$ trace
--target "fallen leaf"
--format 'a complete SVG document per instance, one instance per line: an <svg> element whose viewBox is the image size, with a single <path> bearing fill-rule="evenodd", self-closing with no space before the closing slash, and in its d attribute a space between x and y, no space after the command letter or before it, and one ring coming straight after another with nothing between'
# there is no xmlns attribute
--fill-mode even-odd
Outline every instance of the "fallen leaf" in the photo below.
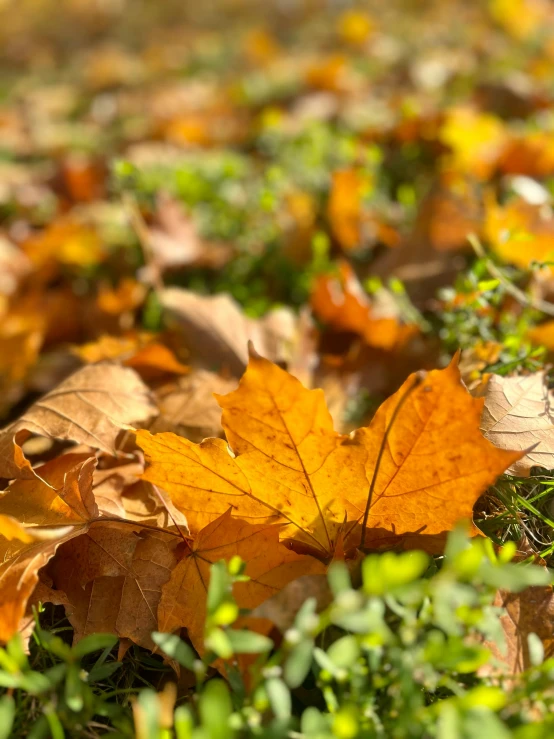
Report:
<svg viewBox="0 0 554 739"><path fill-rule="evenodd" d="M392 298L384 289L371 299L364 291L355 274L347 262L340 261L338 275L321 275L316 278L312 289L310 301L316 316L337 331L353 333L359 335L370 346L386 350L392 350L400 347L419 331L415 324L403 324L399 317L399 311Z"/></svg>
<svg viewBox="0 0 554 739"><path fill-rule="evenodd" d="M203 639L206 615L206 597L209 584L211 564L223 559L227 561L238 554L246 563L245 574L249 577L249 581L234 583L233 594L239 608L253 609L282 589L286 584L300 576L311 574L323 574L325 569L322 563L312 557L297 554L279 543L279 527L265 524L253 524L233 518L230 509L199 532L187 553L174 569L169 580L162 588L162 595L158 612L160 631L171 632L183 627L187 628L189 637L199 653L204 652Z"/></svg>
<svg viewBox="0 0 554 739"><path fill-rule="evenodd" d="M156 391L156 399L159 409L159 414L150 428L151 432L170 431L198 442L207 437L222 436L221 409L213 394L224 394L236 388L237 382L206 370L197 369L174 382L163 386Z"/></svg>
<svg viewBox="0 0 554 739"><path fill-rule="evenodd" d="M334 54L313 61L308 67L305 74L306 83L311 87L318 90L338 92L345 90L347 66L345 57L338 54Z"/></svg>
<svg viewBox="0 0 554 739"><path fill-rule="evenodd" d="M515 39L521 42L539 30L541 25L548 21L549 6L541 0L492 0L488 5L488 9L493 19Z"/></svg>
<svg viewBox="0 0 554 739"><path fill-rule="evenodd" d="M92 202L105 196L106 170L105 164L98 159L94 159L80 152L74 152L64 158L60 166L59 176L61 188L64 195L73 202Z"/></svg>
<svg viewBox="0 0 554 739"><path fill-rule="evenodd" d="M515 461L507 471L511 474L527 476L534 465L550 469L554 468L554 414L551 407L552 393L548 388L544 371L525 376L502 377L494 374L490 377L487 387L481 424L481 428L486 437L500 449L517 449L522 452L521 458Z"/></svg>
<svg viewBox="0 0 554 739"><path fill-rule="evenodd" d="M349 10L342 13L339 19L338 26L340 37L344 42L353 46L360 46L365 43L375 30L375 23L371 16L364 12L359 10Z"/></svg>
<svg viewBox="0 0 554 739"><path fill-rule="evenodd" d="M426 238L433 249L439 252L456 251L468 247L467 235L471 233L479 234L481 229L482 215L476 189L471 183L464 179L455 178L453 182L441 182L434 185L430 192L422 201L417 216L417 227L420 238Z"/></svg>
<svg viewBox="0 0 554 739"><path fill-rule="evenodd" d="M529 268L532 261L546 262L554 259L554 218L549 205L533 205L520 198L514 198L505 205L498 205L490 195L486 201L486 210L484 228L484 234L494 252L504 261L525 269Z"/></svg>
<svg viewBox="0 0 554 739"><path fill-rule="evenodd" d="M461 354L459 366L463 382L473 395L480 398L486 394L486 387L490 374L485 372L486 368L498 362L502 349L502 345L496 342L490 341L478 341L470 348L462 350Z"/></svg>
<svg viewBox="0 0 554 739"><path fill-rule="evenodd" d="M30 261L23 251L17 247L2 234L0 234L0 296L8 296L15 293L21 281L31 271L31 265Z"/></svg>
<svg viewBox="0 0 554 739"><path fill-rule="evenodd" d="M547 132L537 131L525 135L515 136L507 143L500 162L499 167L503 173L524 175L534 178L541 179L550 176L554 173L554 143L551 136Z"/></svg>
<svg viewBox="0 0 554 739"><path fill-rule="evenodd" d="M146 294L146 288L142 284L131 278L123 278L115 288L107 285L101 285L99 291L97 298L97 305L100 310L106 314L119 317L123 314L133 311L140 306L143 301Z"/></svg>
<svg viewBox="0 0 554 739"><path fill-rule="evenodd" d="M532 343L536 345L542 345L550 352L554 351L554 320L551 320L533 327L527 332L527 336Z"/></svg>
<svg viewBox="0 0 554 739"><path fill-rule="evenodd" d="M63 545L49 567L48 572L57 591L64 593L68 602L66 613L74 629L74 641L90 634L102 632L114 633L121 638L126 638L146 648L154 649L150 634L158 628L157 611L162 586L169 578L174 567L178 563L177 549L183 543L181 537L140 529L140 524L135 528L107 523L97 525L85 534Z"/></svg>
<svg viewBox="0 0 554 739"><path fill-rule="evenodd" d="M439 134L440 141L451 150L447 157L447 166L458 172L471 175L481 180L486 180L491 176L504 149L507 139L507 134L503 122L497 117L487 113L482 113L469 107L459 107L448 110Z"/></svg>
<svg viewBox="0 0 554 739"><path fill-rule="evenodd" d="M313 257L312 240L315 233L317 213L317 204L314 196L300 190L293 190L286 195L283 211L280 215L280 226L283 236L283 243L282 250L284 255L295 265L302 267L308 264Z"/></svg>
<svg viewBox="0 0 554 739"><path fill-rule="evenodd" d="M0 410L6 410L13 402L17 402L19 396L23 391L23 383L31 368L38 358L43 343L46 330L46 322L43 315L31 307L12 305L8 304L5 311L0 308L0 382L2 389L2 398L0 402Z"/></svg>
<svg viewBox="0 0 554 739"><path fill-rule="evenodd" d="M0 642L6 642L16 632L25 613L27 602L38 580L38 572L54 555L59 545L86 531L89 524L98 514L92 491L92 475L96 461L88 455L74 455L68 454L44 465L37 471L43 479L17 480L0 497L0 605Z"/></svg>
<svg viewBox="0 0 554 739"><path fill-rule="evenodd" d="M249 29L242 40L242 44L244 52L249 61L256 66L261 65L266 65L277 57L282 52L276 39L266 27L257 27Z"/></svg>
<svg viewBox="0 0 554 739"><path fill-rule="evenodd" d="M131 332L124 336L103 335L96 341L78 346L72 347L72 353L81 358L84 362L92 364L108 360L116 360L126 366L133 368L145 379L151 379L166 374L175 374L180 375L188 373L189 368L178 360L172 350L162 343L156 340L156 335L145 332Z"/></svg>
<svg viewBox="0 0 554 739"><path fill-rule="evenodd" d="M136 354L136 352L155 340L154 334L143 332L130 332L122 336L117 336L106 334L101 335L97 340L83 344L71 347L71 351L85 363L89 364L93 364L104 361L117 360L121 362L125 362Z"/></svg>
<svg viewBox="0 0 554 739"><path fill-rule="evenodd" d="M122 429L131 428L131 424L143 422L157 413L149 391L133 370L109 364L96 364L81 368L44 397L32 405L26 413L0 433L0 476L8 478L33 478L34 474L30 464L22 452L21 443L31 434L76 442L116 455L115 443L118 435Z"/></svg>
<svg viewBox="0 0 554 739"><path fill-rule="evenodd" d="M364 186L364 181L360 174L354 169L340 170L333 173L332 183L327 210L331 228L341 247L347 251L358 248L362 245L362 205Z"/></svg>
<svg viewBox="0 0 554 739"><path fill-rule="evenodd" d="M46 229L26 240L22 245L22 249L36 268L40 269L55 264L61 264L80 267L95 265L103 261L106 255L105 250L96 231L89 226L68 218L53 221Z"/></svg>
<svg viewBox="0 0 554 739"><path fill-rule="evenodd" d="M143 460L114 460L101 457L100 462L101 467L95 470L93 485L94 495L100 509L107 515L163 529L168 529L176 524L184 530L188 531L186 518L173 505L169 499L140 478L144 470Z"/></svg>
<svg viewBox="0 0 554 739"><path fill-rule="evenodd" d="M522 672L533 665L530 659L528 638L529 634L536 634L542 642L546 660L554 655L554 599L552 587L530 587L519 593L512 593L499 589L493 605L503 608L505 612L499 616L506 642L506 652L502 651L495 642L486 642L486 646L490 649L496 659L506 668L508 673L512 675Z"/></svg>
<svg viewBox="0 0 554 739"><path fill-rule="evenodd" d="M124 362L125 366L135 369L139 375L145 379L151 379L168 374L174 374L181 375L189 373L189 368L178 361L173 352L163 344L155 342L146 345L140 349L131 357Z"/></svg>
<svg viewBox="0 0 554 739"><path fill-rule="evenodd" d="M314 598L316 602L316 608L318 612L329 606L333 599L333 595L326 576L322 574L314 574L312 575L304 575L295 579L270 598L262 603L251 612L252 617L270 620L283 633L293 626L297 613L308 598Z"/></svg>
<svg viewBox="0 0 554 739"><path fill-rule="evenodd" d="M292 311L284 308L274 310L261 319L256 320L246 317L234 299L226 295L204 296L178 288L168 288L161 293L160 300L170 319L182 335L195 363L203 364L205 368L224 367L237 377L243 372L248 362L247 342L252 341L257 350L274 361L285 362L290 359L297 336L297 322Z"/></svg>
<svg viewBox="0 0 554 739"><path fill-rule="evenodd" d="M376 465L386 435L368 520L368 543L422 532L430 539L443 536L460 518L470 518L473 505L481 493L522 454L497 449L479 432L479 421L484 400L472 398L462 385L455 361L447 369L431 371L421 383L414 375L379 408L370 426L345 437L336 433L321 390L306 390L299 381L267 360L254 355L236 391L217 399L223 409L222 422L231 452L223 440L207 439L198 445L167 432L154 436L143 430L136 433L149 465L143 477L163 488L186 517L193 535L232 506L234 515L254 523L283 521L282 536L312 547L324 559L332 558L338 534L344 531L345 550L360 542L360 527Z"/></svg>

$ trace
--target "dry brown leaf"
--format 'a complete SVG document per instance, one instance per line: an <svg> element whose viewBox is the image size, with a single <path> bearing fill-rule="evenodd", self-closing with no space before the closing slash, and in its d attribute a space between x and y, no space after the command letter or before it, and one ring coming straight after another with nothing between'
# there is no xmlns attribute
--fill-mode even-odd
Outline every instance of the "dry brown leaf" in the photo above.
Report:
<svg viewBox="0 0 554 739"><path fill-rule="evenodd" d="M314 574L299 577L290 582L277 593L250 612L252 617L267 619L273 623L283 633L293 626L297 613L308 598L314 598L316 602L316 608L318 612L327 607L334 599L326 576L322 574Z"/></svg>
<svg viewBox="0 0 554 739"><path fill-rule="evenodd" d="M528 635L532 633L536 634L542 642L546 659L554 655L554 599L552 587L530 587L519 593L512 593L499 589L493 605L506 609L500 619L506 642L506 653L501 650L496 642L486 642L486 645L501 664L505 666L509 674L513 675L523 671L532 666L529 653Z"/></svg>
<svg viewBox="0 0 554 739"><path fill-rule="evenodd" d="M59 545L86 531L90 521L97 517L98 511L92 492L92 476L96 460L88 455L76 455L68 454L42 466L37 472L47 483L40 479L15 481L0 497L0 607L0 641L7 641L18 629L26 608L27 602L38 580L38 571L51 559Z"/></svg>
<svg viewBox="0 0 554 739"><path fill-rule="evenodd" d="M204 296L180 288L168 288L161 293L160 300L169 317L183 336L185 343L192 355L192 361L209 369L222 367L239 377L248 363L248 341L253 342L255 349L275 362L286 362L291 358L297 337L297 322L292 311L284 308L273 311L262 319L254 320L244 315L237 303L228 295Z"/></svg>
<svg viewBox="0 0 554 739"><path fill-rule="evenodd" d="M552 394L548 389L544 371L525 376L503 377L496 375L491 375L486 389L485 402L481 423L481 428L486 437L500 449L517 449L523 453L527 452L508 469L508 473L526 476L530 474L531 467L535 465L550 469L554 468L554 413L551 406Z"/></svg>
<svg viewBox="0 0 554 739"><path fill-rule="evenodd" d="M30 407L26 413L0 433L0 477L33 479L34 473L21 448L21 443L31 434L82 443L110 454L116 454L115 442L122 429L131 428L131 423L141 423L156 415L157 411L147 388L132 369L106 364L87 365L74 373L56 388Z"/></svg>
<svg viewBox="0 0 554 739"><path fill-rule="evenodd" d="M157 627L157 611L162 586L169 578L178 560L178 549L183 543L181 537L140 529L140 524L135 528L107 523L97 525L85 534L61 547L47 571L57 590L64 593L68 601L66 612L75 632L74 637L75 642L89 634L100 632L113 633L150 649L155 648L150 636Z"/></svg>
<svg viewBox="0 0 554 739"><path fill-rule="evenodd" d="M172 632L186 626L190 638L199 653L204 651L203 640L206 612L206 600L211 564L223 559L227 561L238 554L246 563L245 574L249 576L249 581L235 583L233 593L239 607L253 609L282 589L287 583L303 575L324 573L325 569L321 562L309 556L299 555L279 543L279 526L260 524L255 525L234 518L229 510L201 530L184 557L173 570L171 577L163 587L158 613L160 631Z"/></svg>
<svg viewBox="0 0 554 739"><path fill-rule="evenodd" d="M473 505L480 495L520 454L496 449L478 430L483 400L472 398L461 383L456 363L443 370L430 372L421 383L412 375L400 390L381 405L370 426L359 430L349 437L336 434L321 390L307 391L298 380L261 357L253 356L237 391L217 399L223 409L223 425L232 453L221 439L208 439L198 445L168 432L154 436L143 430L136 435L149 463L144 478L165 489L177 507L186 515L193 534L232 507L235 515L253 523L285 521L283 535L314 548L322 558L332 557L339 532L344 532L345 550L360 542L360 528L377 459L387 433L368 518L368 545L421 532L427 537L425 547L441 546L443 536L460 518L470 518ZM401 411L390 426L401 401Z"/></svg>
<svg viewBox="0 0 554 739"><path fill-rule="evenodd" d="M142 460L109 465L95 471L93 485L94 495L100 509L106 516L113 516L142 524L158 527L165 530L176 524L187 532L187 520L182 513L176 509L169 499L140 478L144 470L144 464ZM101 465L105 463L106 459L101 459Z"/></svg>
<svg viewBox="0 0 554 739"><path fill-rule="evenodd" d="M206 437L222 436L221 417L221 409L213 394L224 394L236 388L237 380L228 379L206 370L198 369L172 383L159 388L156 392L156 399L159 409L159 415L154 421L150 429L153 434L162 431L172 431L193 441L199 442Z"/></svg>

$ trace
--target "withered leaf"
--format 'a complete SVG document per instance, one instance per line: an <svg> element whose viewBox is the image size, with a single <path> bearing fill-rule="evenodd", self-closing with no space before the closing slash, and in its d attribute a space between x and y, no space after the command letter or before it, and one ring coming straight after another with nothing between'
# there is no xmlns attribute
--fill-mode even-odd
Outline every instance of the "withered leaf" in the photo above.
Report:
<svg viewBox="0 0 554 739"><path fill-rule="evenodd" d="M528 637L531 633L536 634L542 642L546 659L554 655L554 599L552 587L544 587L538 586L528 588L519 593L511 593L504 590L499 590L494 601L494 605L501 607L506 611L501 615L500 619L506 642L506 651L502 652L496 643L486 642L488 646L501 665L505 666L508 673L512 675L523 671L531 667Z"/></svg>
<svg viewBox="0 0 554 739"><path fill-rule="evenodd" d="M136 437L150 464L143 477L166 490L175 504L186 516L193 534L232 507L235 515L254 523L283 521L283 536L313 546L324 559L332 556L339 532L344 532L345 550L360 542L360 528L376 463L387 431L387 437L375 481L369 519L369 542L421 532L429 539L442 536L461 518L470 518L476 498L521 454L497 449L478 431L483 399L472 398L462 385L455 361L447 369L430 371L423 383L416 384L413 376L379 408L370 426L345 437L335 433L322 391L305 389L298 380L263 358L253 355L237 390L217 400L223 409L222 421L232 454L223 440L209 438L198 445L169 433L154 435L140 430ZM391 421L401 400L402 408L391 427Z"/></svg>
<svg viewBox="0 0 554 739"><path fill-rule="evenodd" d="M182 543L182 538L162 532L140 530L140 524L135 528L106 523L97 525L85 534L63 545L47 570L57 590L65 594L68 602L66 613L74 629L74 641L94 632L110 632L150 649L154 647L150 634L158 628L157 611L162 586L169 578L178 560L178 548Z"/></svg>
<svg viewBox="0 0 554 739"><path fill-rule="evenodd" d="M104 515L118 518L164 529L177 525L187 531L187 522L182 513L176 509L169 499L140 478L144 470L144 461L126 461L122 464L111 464L95 471L93 485L94 495L99 507ZM105 464L105 458L101 462Z"/></svg>
<svg viewBox="0 0 554 739"><path fill-rule="evenodd" d="M7 641L18 628L19 623L25 612L27 602L38 580L38 572L55 553L59 545L84 532L92 519L99 515L92 494L92 476L96 460L88 455L68 454L43 465L38 471L42 479L16 481L0 498L0 641Z"/></svg>
<svg viewBox="0 0 554 739"><path fill-rule="evenodd" d="M194 362L208 369L223 367L238 377L244 370L248 361L247 342L251 341L259 352L276 362L289 361L297 338L297 322L291 310L283 308L272 311L262 319L255 320L246 316L235 301L227 295L203 296L180 288L168 288L161 293L160 300L169 318L182 335Z"/></svg>
<svg viewBox="0 0 554 739"><path fill-rule="evenodd" d="M551 406L552 394L548 389L544 371L525 376L502 377L497 375L492 375L487 385L481 427L486 437L501 449L517 449L524 453L507 471L512 474L528 476L533 465L550 469L554 468L554 412Z"/></svg>
<svg viewBox="0 0 554 739"><path fill-rule="evenodd" d="M160 412L150 428L151 432L171 431L197 442L207 437L221 435L221 409L214 397L214 393L225 393L235 389L238 382L234 379L228 379L207 370L198 369L172 383L162 386L155 393Z"/></svg>
<svg viewBox="0 0 554 739"><path fill-rule="evenodd" d="M106 363L100 363L79 369L52 391L31 406L26 413L0 433L0 477L33 479L34 473L21 448L21 443L31 434L77 442L111 454L116 454L115 443L121 429L130 428L131 424L144 422L158 413L149 391L134 370Z"/></svg>

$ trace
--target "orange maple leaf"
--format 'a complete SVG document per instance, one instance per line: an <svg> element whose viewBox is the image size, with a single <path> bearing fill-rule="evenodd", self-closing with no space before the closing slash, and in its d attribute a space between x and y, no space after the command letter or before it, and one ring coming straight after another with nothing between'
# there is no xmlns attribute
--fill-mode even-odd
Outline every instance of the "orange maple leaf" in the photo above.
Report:
<svg viewBox="0 0 554 739"><path fill-rule="evenodd" d="M370 426L345 437L336 433L321 390L308 390L293 376L259 356L253 356L237 390L217 399L223 410L222 421L230 448L222 439L208 439L198 445L171 433L153 435L141 429L136 435L149 463L144 478L164 488L186 517L193 534L232 507L235 516L254 523L283 521L283 537L314 548L323 559L332 558L340 532L348 550L364 539L369 546L383 538L406 537L422 532L421 546L436 550L438 541L460 518L470 518L473 505L480 495L521 453L496 449L478 430L483 400L471 397L462 384L456 362L443 370L433 370L419 383L413 376L379 408ZM361 535L361 522L367 517L367 537Z"/></svg>
<svg viewBox="0 0 554 739"><path fill-rule="evenodd" d="M253 609L278 592L291 581L304 575L325 573L325 566L313 557L297 554L279 542L279 526L263 524L253 524L234 518L229 510L200 531L187 554L172 571L170 578L163 587L158 613L160 631L171 632L183 626L187 627L189 637L199 652L203 652L203 638L206 615L206 601L211 565L222 559L227 561L238 554L246 563L245 574L249 577L248 581L235 583L233 593L239 607Z"/></svg>

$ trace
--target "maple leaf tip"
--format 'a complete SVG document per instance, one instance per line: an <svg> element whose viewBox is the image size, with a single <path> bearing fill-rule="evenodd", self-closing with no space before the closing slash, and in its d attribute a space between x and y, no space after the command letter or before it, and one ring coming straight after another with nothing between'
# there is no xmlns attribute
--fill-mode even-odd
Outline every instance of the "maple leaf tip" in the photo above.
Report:
<svg viewBox="0 0 554 739"><path fill-rule="evenodd" d="M248 340L247 346L249 359L259 359L263 358L256 350L252 341L253 340Z"/></svg>
<svg viewBox="0 0 554 739"><path fill-rule="evenodd" d="M454 354L449 364L452 366L458 367L461 355L461 348L458 348Z"/></svg>

